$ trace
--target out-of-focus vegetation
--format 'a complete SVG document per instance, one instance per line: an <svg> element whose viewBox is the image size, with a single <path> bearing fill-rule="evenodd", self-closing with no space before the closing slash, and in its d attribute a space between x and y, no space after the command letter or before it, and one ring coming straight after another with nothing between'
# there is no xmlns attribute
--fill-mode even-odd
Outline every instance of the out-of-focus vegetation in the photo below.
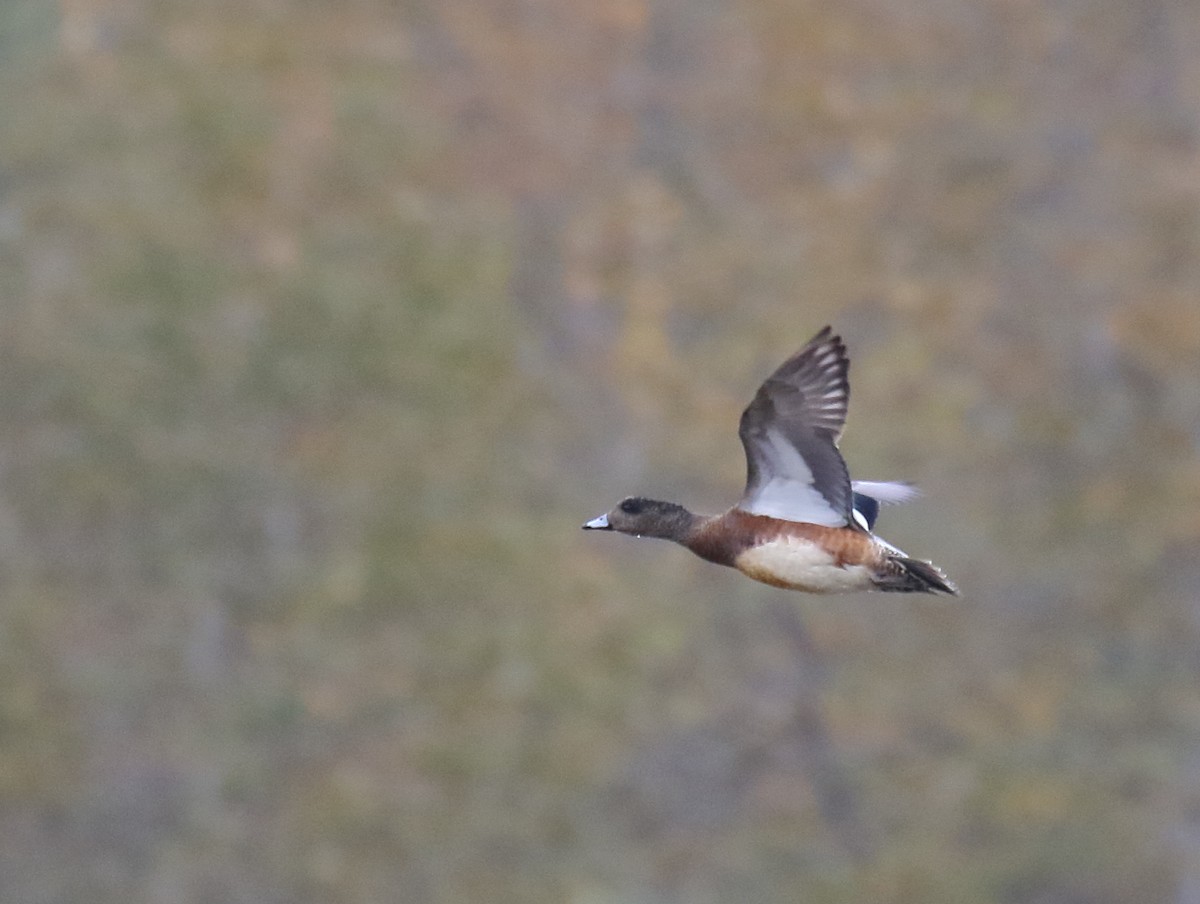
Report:
<svg viewBox="0 0 1200 904"><path fill-rule="evenodd" d="M635 904L742 902L1197 902L1200 889L1200 5L1165 0L740 2L119 2L10 0L0 8L0 422L0 898L16 902L443 902ZM943 565L965 590L962 601L786 595L657 544L579 533L578 524L635 491L715 510L735 499L743 477L736 416L763 375L828 321L850 341L854 398L844 451L860 477L916 479L926 497L882 519L886 537Z"/></svg>

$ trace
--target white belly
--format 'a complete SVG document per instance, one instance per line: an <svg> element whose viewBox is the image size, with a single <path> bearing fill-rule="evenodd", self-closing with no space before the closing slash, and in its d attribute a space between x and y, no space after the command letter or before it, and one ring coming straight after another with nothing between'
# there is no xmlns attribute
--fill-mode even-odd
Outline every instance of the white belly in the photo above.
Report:
<svg viewBox="0 0 1200 904"><path fill-rule="evenodd" d="M816 593L829 593L871 589L873 585L868 570L862 565L839 566L832 555L811 541L795 538L783 537L746 551L737 558L736 567L751 578L776 586Z"/></svg>

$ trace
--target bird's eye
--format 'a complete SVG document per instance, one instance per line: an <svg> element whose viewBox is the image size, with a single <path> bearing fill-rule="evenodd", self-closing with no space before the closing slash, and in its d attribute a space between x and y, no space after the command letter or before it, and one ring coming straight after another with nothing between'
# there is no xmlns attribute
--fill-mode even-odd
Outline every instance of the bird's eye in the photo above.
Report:
<svg viewBox="0 0 1200 904"><path fill-rule="evenodd" d="M619 509L626 514L638 514L642 509L642 502L638 499L626 499L620 503Z"/></svg>

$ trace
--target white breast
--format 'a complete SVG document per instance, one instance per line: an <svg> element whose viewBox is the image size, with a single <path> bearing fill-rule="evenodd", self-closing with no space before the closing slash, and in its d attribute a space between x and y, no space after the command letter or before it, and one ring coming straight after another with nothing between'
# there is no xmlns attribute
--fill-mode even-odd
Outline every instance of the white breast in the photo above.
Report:
<svg viewBox="0 0 1200 904"><path fill-rule="evenodd" d="M828 593L872 589L869 571L861 565L838 566L832 555L811 541L789 537L783 537L745 551L736 559L736 567L751 578L776 586L816 593Z"/></svg>

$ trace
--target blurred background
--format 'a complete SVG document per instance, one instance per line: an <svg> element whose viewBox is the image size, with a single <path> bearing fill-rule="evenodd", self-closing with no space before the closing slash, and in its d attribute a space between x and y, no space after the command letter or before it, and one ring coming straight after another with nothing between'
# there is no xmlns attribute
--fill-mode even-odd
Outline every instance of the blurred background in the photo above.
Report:
<svg viewBox="0 0 1200 904"><path fill-rule="evenodd" d="M1179 0L800 0L359 0L355 2L8 0L0 8L0 507L0 899L15 902L685 904L728 902L1020 902L1030 904L1200 903L1200 5ZM964 589L960 600L869 595L817 598L766 588L667 545L578 530L625 495L639 492L716 512L737 498L745 475L736 420L761 379L827 322L848 340L854 398L843 448L856 477L918 481L923 498L882 514L881 534L944 568Z"/></svg>

